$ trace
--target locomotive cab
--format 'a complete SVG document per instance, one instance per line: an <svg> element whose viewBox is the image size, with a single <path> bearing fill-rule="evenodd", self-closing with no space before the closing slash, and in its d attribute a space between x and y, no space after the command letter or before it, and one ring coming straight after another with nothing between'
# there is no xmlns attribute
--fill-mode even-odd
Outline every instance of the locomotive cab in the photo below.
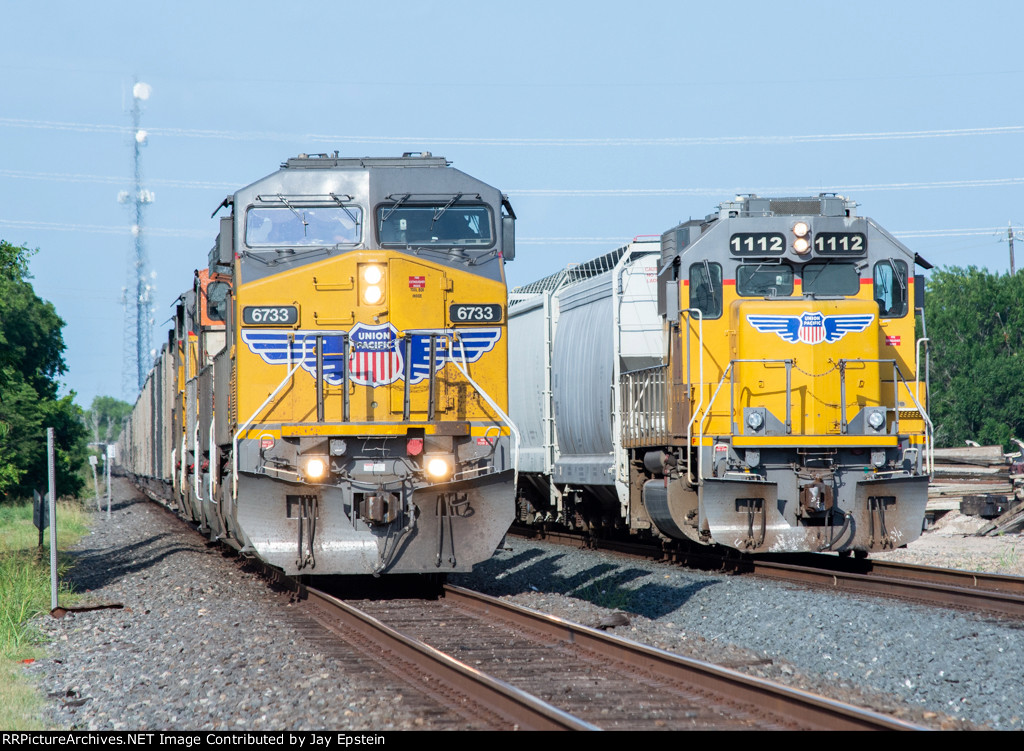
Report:
<svg viewBox="0 0 1024 751"><path fill-rule="evenodd" d="M718 214L674 228L662 237L663 273L659 276L669 362L664 367L669 390L660 414L666 427L661 446L633 437L634 481L643 486L643 503L632 506L637 523L647 518L663 534L760 552L884 550L909 543L921 533L927 494L931 429L925 409L926 387L916 366L913 253L873 221L855 214L853 202L827 193L814 198L770 199L747 196L722 205ZM639 411L631 421L657 419Z"/></svg>
<svg viewBox="0 0 1024 751"><path fill-rule="evenodd" d="M229 541L290 573L337 574L430 573L466 571L492 554L513 520L515 429L508 416L504 260L514 257L514 215L505 195L428 154L408 154L400 158L345 159L320 153L287 160L279 171L235 193L224 203L233 213L222 220L222 236L231 236L232 252L218 251L219 261L231 263L231 353L224 369L225 399L215 412L221 456L218 507Z"/></svg>

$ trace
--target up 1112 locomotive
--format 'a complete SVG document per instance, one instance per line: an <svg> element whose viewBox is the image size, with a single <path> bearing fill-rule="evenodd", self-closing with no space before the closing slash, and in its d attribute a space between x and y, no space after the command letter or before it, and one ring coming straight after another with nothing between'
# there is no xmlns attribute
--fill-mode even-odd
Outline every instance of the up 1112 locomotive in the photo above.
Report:
<svg viewBox="0 0 1024 751"><path fill-rule="evenodd" d="M524 383L513 384L511 413L523 436L518 519L533 524L557 523L593 531L614 527L753 552L833 551L861 556L903 545L917 538L923 526L931 461L932 427L926 411L927 375L920 352L927 339L915 340L915 310L923 317L923 278L914 276L914 265L929 265L869 218L856 216L854 203L831 193L815 197L785 198L738 197L704 219L684 222L651 241L643 240L513 291L510 296L511 357L524 365Z"/></svg>
<svg viewBox="0 0 1024 751"><path fill-rule="evenodd" d="M493 554L514 518L515 429L507 415L507 351L504 262L514 257L514 215L506 195L429 154L407 154L399 158L340 158L336 154L299 155L270 175L225 198L216 246L177 306L176 323L138 401L118 454L124 470L156 496L167 497L204 531L291 574L428 574L467 571Z"/></svg>

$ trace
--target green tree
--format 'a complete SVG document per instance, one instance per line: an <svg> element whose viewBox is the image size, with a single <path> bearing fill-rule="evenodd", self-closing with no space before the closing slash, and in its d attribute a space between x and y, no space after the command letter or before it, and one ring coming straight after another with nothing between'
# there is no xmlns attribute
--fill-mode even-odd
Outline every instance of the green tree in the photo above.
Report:
<svg viewBox="0 0 1024 751"><path fill-rule="evenodd" d="M89 430L94 443L113 443L117 441L123 426L124 420L130 415L133 405L110 396L96 396L93 401L91 407L85 413L85 425Z"/></svg>
<svg viewBox="0 0 1024 751"><path fill-rule="evenodd" d="M967 439L1011 449L1011 438L1024 438L1024 274L1001 275L974 268L947 267L933 272L927 282L926 311L927 332L931 342L931 386L930 411L935 430L936 444L940 446L962 446Z"/></svg>
<svg viewBox="0 0 1024 751"><path fill-rule="evenodd" d="M29 280L28 263L35 251L0 240L0 497L27 497L35 489L46 489L48 475L45 427L55 427L55 465L58 490L63 495L76 494L83 483L78 471L84 462L86 433L81 409L73 403L73 395L58 397L58 378L66 369L63 357L65 347L62 335L63 323L52 304L37 297Z"/></svg>

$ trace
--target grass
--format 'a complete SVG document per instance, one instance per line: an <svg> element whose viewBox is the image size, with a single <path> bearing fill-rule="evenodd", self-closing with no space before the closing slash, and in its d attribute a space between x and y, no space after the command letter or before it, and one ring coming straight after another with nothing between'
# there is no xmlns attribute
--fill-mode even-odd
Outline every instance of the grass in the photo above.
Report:
<svg viewBox="0 0 1024 751"><path fill-rule="evenodd" d="M573 596L604 608L621 611L629 611L631 603L636 594L633 590L627 589L612 581L600 581L585 585L570 593Z"/></svg>
<svg viewBox="0 0 1024 751"><path fill-rule="evenodd" d="M44 534L44 548L38 549L38 531L32 523L32 507L30 503L0 506L0 729L42 729L39 719L41 699L20 670L20 662L41 657L41 637L32 627L30 621L36 616L49 612L51 603L51 580L49 566L49 529ZM61 552L75 543L87 530L85 513L78 501L62 501L57 505L58 533L58 582L71 564L69 556ZM66 584L60 584L59 599L61 605L70 605L73 596Z"/></svg>
<svg viewBox="0 0 1024 751"><path fill-rule="evenodd" d="M1016 545L1012 545L1009 550L1004 550L1001 554L1000 552L998 563L1000 571L1005 571L1016 567L1019 561L1019 555L1016 549Z"/></svg>

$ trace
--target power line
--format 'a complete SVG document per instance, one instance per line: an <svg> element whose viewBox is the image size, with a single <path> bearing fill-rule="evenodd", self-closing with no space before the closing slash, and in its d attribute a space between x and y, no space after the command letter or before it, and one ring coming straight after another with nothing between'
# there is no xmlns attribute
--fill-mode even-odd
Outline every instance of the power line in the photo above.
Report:
<svg viewBox="0 0 1024 751"><path fill-rule="evenodd" d="M17 229L52 231L70 231L88 233L123 235L133 234L131 229L121 226L109 226L11 220L0 219L0 227L9 227ZM912 239L979 236L990 235L994 237L1003 237L1006 227L947 229L908 230L891 232L895 237ZM517 243L528 244L610 244L627 242L632 238L614 237L568 237L517 237ZM205 240L212 236L211 231L147 227L143 231L146 236L155 237L184 237Z"/></svg>
<svg viewBox="0 0 1024 751"><path fill-rule="evenodd" d="M152 128L148 131L153 135L230 140L262 140L373 144L393 144L426 143L451 145L528 147L549 146L603 147L628 146L778 145L808 143L922 139L1024 134L1024 126L988 126L971 128L932 130L792 135L695 136L689 137L638 138L634 137L566 138L393 136L367 135L292 134L268 131L237 131L206 129ZM36 120L20 118L0 118L0 126L94 133L125 134L132 131L124 126L102 124Z"/></svg>
<svg viewBox="0 0 1024 751"><path fill-rule="evenodd" d="M122 176L110 176L73 173L36 172L17 170L0 169L0 177L46 181L77 183L122 184L124 179ZM184 180L152 178L147 181L151 184L166 187L190 189L210 189L234 191L245 182L228 183L208 182L193 180Z"/></svg>
<svg viewBox="0 0 1024 751"><path fill-rule="evenodd" d="M770 195L791 195L813 193L825 191L845 193L942 189L958 189L984 187L1004 187L1024 184L1024 177L1008 177L913 182L836 185L830 186L783 186L742 188L740 192ZM691 196L719 197L735 194L738 188L731 187L619 188L523 188L504 191L513 196L580 197L664 196L668 197ZM122 182L122 177L73 173L50 173L0 169L0 177L19 179L32 179L45 181L114 184ZM158 186L186 189L221 190L233 191L245 182L241 180L234 183L153 178L148 183Z"/></svg>
<svg viewBox="0 0 1024 751"><path fill-rule="evenodd" d="M741 192L763 195L803 195L809 193L829 192L850 193L858 192L942 189L958 189L976 187L1001 187L1024 184L1024 177L992 178L877 184L858 184L826 186L787 186L743 188ZM611 189L591 189L587 188L571 189L508 189L507 194L520 196L579 197L660 196L719 196L735 194L738 190L734 187L728 188L699 187L695 188L662 188L640 189L633 188Z"/></svg>
<svg viewBox="0 0 1024 751"><path fill-rule="evenodd" d="M9 227L16 229L47 231L64 231L94 234L133 235L132 227L119 226L80 224L13 220L0 219L0 226ZM202 230L189 230L168 228L140 227L140 233L148 237L182 237L206 240L211 238L211 232Z"/></svg>

